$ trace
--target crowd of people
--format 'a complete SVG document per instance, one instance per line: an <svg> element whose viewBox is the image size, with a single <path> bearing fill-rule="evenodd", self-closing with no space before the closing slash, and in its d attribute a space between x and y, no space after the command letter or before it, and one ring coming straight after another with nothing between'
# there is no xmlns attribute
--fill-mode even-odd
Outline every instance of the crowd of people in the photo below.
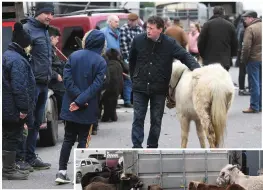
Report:
<svg viewBox="0 0 263 190"><path fill-rule="evenodd" d="M65 133L59 160L59 170L56 176L56 182L63 183L71 182L67 175L67 165L72 147L78 138L78 148L86 148L87 138L91 128L96 136L98 128L98 122L101 116L101 108L104 107L104 111L101 121L105 122L118 120L116 111L118 98L123 90L124 107L134 109L131 136L133 148L141 148L144 140L144 123L149 101L150 105L151 125L147 142L147 148L158 148L158 144L167 93L171 76L173 60L178 59L191 70L200 68L199 61L203 66L219 62L228 72L232 63L232 57L237 56L240 69L239 86L241 95L251 94L250 107L242 112L247 113L256 113L261 112L261 72L262 42L261 19L257 18L257 13L253 11L244 12L241 21L245 31L237 33L235 26L224 17L224 9L218 6L213 9L214 14L201 28L198 24L193 22L190 26L190 32L186 33L180 23L179 18L175 18L173 25L168 17L164 18L157 16L150 16L143 26L140 26L138 15L133 13L128 14L128 22L119 28L119 19L117 15L109 15L107 22L107 26L99 30L95 29L87 32L84 36L82 42L83 47L70 55L66 63L62 62L56 54L55 49L61 35L59 29L53 26L49 26L54 14L54 7L52 2L38 2L36 6L36 12L35 16L16 23L14 27L12 41L3 56L2 64L3 70L2 82L3 88L3 179L27 179L30 171L38 169L49 169L52 165L42 161L35 152L38 133L40 128L46 124L43 118L49 88L53 89L58 103L59 114L65 125ZM249 92L245 92L245 72L247 72L249 81Z"/></svg>

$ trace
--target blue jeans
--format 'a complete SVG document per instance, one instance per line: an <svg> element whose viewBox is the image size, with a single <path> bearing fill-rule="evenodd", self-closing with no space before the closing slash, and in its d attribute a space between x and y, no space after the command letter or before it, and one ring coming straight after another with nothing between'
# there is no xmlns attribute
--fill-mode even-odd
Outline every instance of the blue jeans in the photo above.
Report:
<svg viewBox="0 0 263 190"><path fill-rule="evenodd" d="M249 62L246 67L247 67L247 72L250 85L250 90L251 94L250 101L250 108L251 108L256 111L258 111L262 109L262 101L261 103L262 97L262 77L261 79L262 73L262 62L258 61L254 61L256 62Z"/></svg>
<svg viewBox="0 0 263 190"><path fill-rule="evenodd" d="M148 106L148 103L150 99L150 114L151 124L148 138L147 143L147 147L150 148L158 148L158 142L161 130L162 117L163 117L166 96L164 95L150 94L134 92L133 95L133 99L134 115L132 127L132 136L133 148L142 148L142 144L144 139L144 122Z"/></svg>
<svg viewBox="0 0 263 190"><path fill-rule="evenodd" d="M130 104L131 102L131 97L132 87L132 83L131 79L124 79L124 86L123 90L124 104Z"/></svg>
<svg viewBox="0 0 263 190"><path fill-rule="evenodd" d="M48 97L48 85L38 84L36 85L35 94L35 104L36 106L34 112L34 116L32 113L28 118L28 129L27 144L27 148L26 161L30 163L32 161L36 158L35 152L37 140L37 138L39 131L40 125L41 125L43 121L43 117L45 109L46 102Z"/></svg>
<svg viewBox="0 0 263 190"><path fill-rule="evenodd" d="M80 124L68 121L66 121L65 126L65 132L64 139L61 150L60 154L59 163L59 170L67 170L67 166L69 159L72 147L75 143L77 137L78 135L78 144L77 148L86 148L86 146L89 130L91 125L86 124Z"/></svg>

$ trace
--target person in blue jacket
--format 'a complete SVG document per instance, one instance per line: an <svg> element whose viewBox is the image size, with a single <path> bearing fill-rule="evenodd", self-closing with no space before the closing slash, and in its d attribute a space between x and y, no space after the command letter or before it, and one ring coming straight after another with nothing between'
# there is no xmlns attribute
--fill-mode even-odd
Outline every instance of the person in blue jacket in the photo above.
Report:
<svg viewBox="0 0 263 190"><path fill-rule="evenodd" d="M20 22L24 23L23 27L29 34L31 38L32 42L32 52L31 50L32 58L30 64L34 74L36 82L35 97L35 102L36 106L33 114L28 116L28 120L27 124L28 128L28 133L26 145L26 162L30 164L33 168L38 170L49 169L52 164L45 162L35 153L37 140L39 130L43 124L43 117L44 115L46 102L48 98L48 85L51 79L52 71L52 47L48 31L49 24L53 18L54 10L54 6L52 2L37 2L35 8L35 13L34 17L30 17Z"/></svg>
<svg viewBox="0 0 263 190"><path fill-rule="evenodd" d="M25 50L31 45L31 38L24 29L21 23L17 22L14 26L14 30L12 36L12 43L10 43L7 50L3 53L2 60L2 105L3 109L2 120L2 161L3 165L2 172L2 179L17 180L27 179L30 171L22 171L16 165L15 161L17 152L16 151L19 142L22 138L24 125L29 114L33 111L34 105L34 99L35 79L29 62L30 58L28 54Z"/></svg>
<svg viewBox="0 0 263 190"><path fill-rule="evenodd" d="M90 32L86 33L82 41L83 49L75 52L70 55L63 72L64 79L63 79L66 91L63 98L62 107L60 116L65 122L65 134L63 143L60 154L59 165L59 172L57 173L55 182L60 183L69 183L70 181L66 173L67 169L67 165L72 147L76 140L77 135L78 137L78 148L86 148L87 139L90 127L94 123L96 123L98 116L98 99L97 95L99 90L102 88L107 65L103 57L101 56L103 51L105 51L105 37L102 31L96 30L91 30Z"/></svg>

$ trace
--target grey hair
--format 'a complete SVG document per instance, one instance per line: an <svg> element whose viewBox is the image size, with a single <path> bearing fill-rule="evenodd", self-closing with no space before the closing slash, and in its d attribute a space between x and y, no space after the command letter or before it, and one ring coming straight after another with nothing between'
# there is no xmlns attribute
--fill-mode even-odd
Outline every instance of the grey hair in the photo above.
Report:
<svg viewBox="0 0 263 190"><path fill-rule="evenodd" d="M167 16L164 16L163 19L165 23L169 21L171 19Z"/></svg>
<svg viewBox="0 0 263 190"><path fill-rule="evenodd" d="M107 24L109 25L112 20L118 19L120 18L116 15L109 15L107 19Z"/></svg>

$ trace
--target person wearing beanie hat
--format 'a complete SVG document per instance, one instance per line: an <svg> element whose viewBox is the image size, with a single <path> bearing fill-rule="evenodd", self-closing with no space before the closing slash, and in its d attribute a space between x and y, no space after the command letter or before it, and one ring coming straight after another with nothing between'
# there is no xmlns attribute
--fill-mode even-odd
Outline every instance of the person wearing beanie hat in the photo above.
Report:
<svg viewBox="0 0 263 190"><path fill-rule="evenodd" d="M54 6L52 2L37 2L35 8L35 17L36 17L41 14L44 13L49 13L54 14Z"/></svg>
<svg viewBox="0 0 263 190"><path fill-rule="evenodd" d="M31 67L29 63L29 58L24 50L32 43L30 37L24 29L21 23L17 22L14 26L12 41L9 45L7 50L3 53L2 66L3 70L2 85L3 90L2 93L2 105L4 111L2 115L2 136L3 140L2 153L3 166L2 171L2 178L5 180L16 180L27 179L30 171L23 171L17 168L15 161L17 152L16 151L17 147L22 136L24 123L25 123L29 114L32 113L34 105L34 101L35 79Z"/></svg>
<svg viewBox="0 0 263 190"><path fill-rule="evenodd" d="M29 34L23 29L23 25L19 22L16 22L14 26L14 30L12 34L12 42L15 42L16 43L24 49L25 48L29 46L30 44L31 46L31 38Z"/></svg>
<svg viewBox="0 0 263 190"><path fill-rule="evenodd" d="M261 19L257 18L257 13L254 11L247 11L242 15L244 22L246 26L242 44L241 57L240 64L245 64L248 76L250 89L250 105L248 109L243 110L243 113L256 113L261 112L262 108L262 77L261 79L262 71L262 23Z"/></svg>
<svg viewBox="0 0 263 190"><path fill-rule="evenodd" d="M34 113L28 116L28 133L26 147L26 162L30 164L34 169L42 170L43 169L49 169L51 166L51 164L43 162L35 153L39 129L46 126L48 124L43 122L42 124L45 110L45 106L48 98L48 85L51 79L52 71L52 47L48 31L49 25L51 20L53 19L54 9L53 3L49 2L37 2L35 8L35 17L30 17L24 20L23 28L29 33L32 41L32 59L30 63L35 77L36 82L35 99L34 97L36 107L35 108Z"/></svg>

